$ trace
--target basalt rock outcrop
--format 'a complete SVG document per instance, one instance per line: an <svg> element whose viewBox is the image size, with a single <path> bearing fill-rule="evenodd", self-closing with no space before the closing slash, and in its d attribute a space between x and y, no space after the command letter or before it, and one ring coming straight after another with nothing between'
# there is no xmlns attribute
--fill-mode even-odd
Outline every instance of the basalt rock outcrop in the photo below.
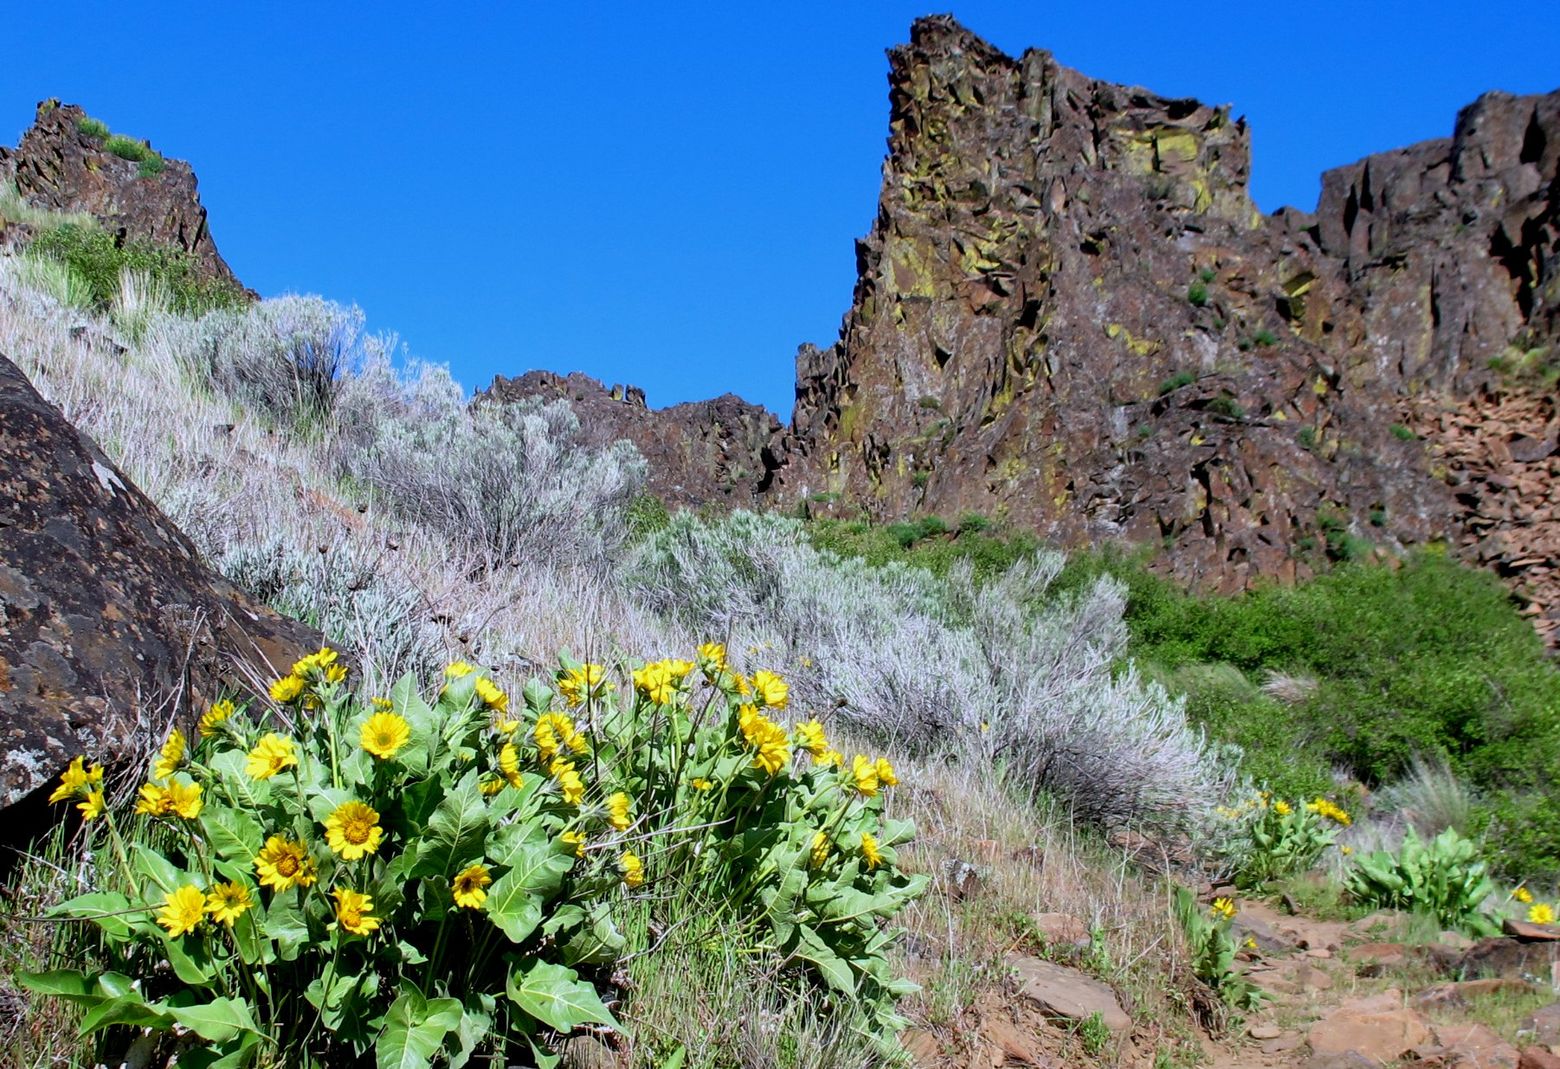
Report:
<svg viewBox="0 0 1560 1069"><path fill-rule="evenodd" d="M687 505L722 503L738 507L755 507L769 495L782 448L780 422L773 414L730 393L708 401L684 403L657 410L648 409L643 391L634 386L607 386L578 372L563 376L543 371L531 371L517 378L496 377L482 398L502 403L528 399L569 401L580 420L584 444L599 448L622 438L632 442L648 462L650 491L663 499Z"/></svg>
<svg viewBox="0 0 1560 1069"><path fill-rule="evenodd" d="M35 121L15 149L0 148L0 182L13 182L19 194L36 208L89 214L121 241L138 239L177 248L189 254L207 276L239 285L237 279L218 251L210 233L206 211L199 198L195 174L187 162L165 158L157 173L149 173L139 164L108 151L105 140L82 128L88 116L80 107L50 99L38 105ZM33 235L18 232L0 236L8 244L24 244Z"/></svg>
<svg viewBox="0 0 1560 1069"><path fill-rule="evenodd" d="M15 365L0 355L0 810L45 786L77 753L103 757L140 752L150 734L228 691L243 691L248 680L265 678L323 641L317 631L261 607L205 566L186 536L83 434L41 397Z"/></svg>

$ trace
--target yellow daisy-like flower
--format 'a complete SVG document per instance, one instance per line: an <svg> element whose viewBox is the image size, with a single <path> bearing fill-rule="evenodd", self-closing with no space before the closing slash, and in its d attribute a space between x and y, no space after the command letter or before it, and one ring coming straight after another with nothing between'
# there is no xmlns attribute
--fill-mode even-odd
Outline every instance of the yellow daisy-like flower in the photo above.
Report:
<svg viewBox="0 0 1560 1069"><path fill-rule="evenodd" d="M470 865L455 876L451 886L454 902L462 908L479 909L483 906L486 898L485 888L493 882L490 872L484 865L479 863Z"/></svg>
<svg viewBox="0 0 1560 1069"><path fill-rule="evenodd" d="M104 768L100 763L87 768L83 757L79 756L72 760L60 778L60 784L50 796L48 800L52 803L67 801L94 788L101 788L104 776Z"/></svg>
<svg viewBox="0 0 1560 1069"><path fill-rule="evenodd" d="M327 647L322 647L318 652L304 657L294 663L291 670L292 675L305 678L310 670L326 671L336 664L339 656L338 652Z"/></svg>
<svg viewBox="0 0 1560 1069"><path fill-rule="evenodd" d="M324 669L324 674L326 681L333 684L337 684L342 682L347 678L348 672L347 666L339 664L332 664Z"/></svg>
<svg viewBox="0 0 1560 1069"><path fill-rule="evenodd" d="M78 803L77 807L85 821L90 821L102 815L106 808L106 799L102 789L89 789L84 800Z"/></svg>
<svg viewBox="0 0 1560 1069"><path fill-rule="evenodd" d="M410 725L404 718L392 712L379 712L371 716L363 723L360 733L360 745L367 752L379 759L390 759L409 742L411 736Z"/></svg>
<svg viewBox="0 0 1560 1069"><path fill-rule="evenodd" d="M562 672L557 677L558 689L571 707L579 707L590 697L598 693L605 678L605 668L598 664L584 664Z"/></svg>
<svg viewBox="0 0 1560 1069"><path fill-rule="evenodd" d="M1273 803L1273 810L1281 816L1288 816L1292 811L1291 806L1285 801L1281 799Z"/></svg>
<svg viewBox="0 0 1560 1069"><path fill-rule="evenodd" d="M700 645L697 650L698 659L716 672L724 671L727 666L727 652L724 644L715 642L709 642Z"/></svg>
<svg viewBox="0 0 1560 1069"><path fill-rule="evenodd" d="M628 828L632 822L630 817L631 801L628 795L623 792L616 792L607 799L606 806L608 823L615 829L620 831Z"/></svg>
<svg viewBox="0 0 1560 1069"><path fill-rule="evenodd" d="M479 787L482 794L485 798L490 798L496 796L503 788L506 784L506 780L499 778L486 778L480 781Z"/></svg>
<svg viewBox="0 0 1560 1069"><path fill-rule="evenodd" d="M645 878L643 861L632 851L623 851L618 861L618 866L624 884L630 888L636 888L642 885Z"/></svg>
<svg viewBox="0 0 1560 1069"><path fill-rule="evenodd" d="M521 784L521 778L519 770L519 750L512 742L507 742L500 748L499 759L499 769L502 776L510 785L518 788Z"/></svg>
<svg viewBox="0 0 1560 1069"><path fill-rule="evenodd" d="M233 702L229 700L221 700L212 704L201 717L198 726L199 735L203 738L208 738L213 736L218 732L220 724L228 720L236 710Z"/></svg>
<svg viewBox="0 0 1560 1069"><path fill-rule="evenodd" d="M784 728L757 711L751 706L744 706L739 719L739 728L746 742L755 752L753 766L762 769L771 776L777 774L790 760L790 739Z"/></svg>
<svg viewBox="0 0 1560 1069"><path fill-rule="evenodd" d="M882 863L883 858L876 839L871 833L863 832L861 847L863 857L869 871L874 869Z"/></svg>
<svg viewBox="0 0 1560 1069"><path fill-rule="evenodd" d="M449 664L445 669L444 673L447 678L452 679L462 678L471 674L476 670L473 665L463 661L457 661Z"/></svg>
<svg viewBox="0 0 1560 1069"><path fill-rule="evenodd" d="M269 837L253 863L261 884L279 892L287 890L294 886L310 886L317 880L316 864L303 844L278 835Z"/></svg>
<svg viewBox="0 0 1560 1069"><path fill-rule="evenodd" d="M566 747L576 754L584 754L589 746L584 735L577 731L571 718L564 713L550 712L541 715L533 729L533 737L543 761L550 761Z"/></svg>
<svg viewBox="0 0 1560 1069"><path fill-rule="evenodd" d="M379 928L381 920L370 915L373 907L373 902L371 896L349 889L338 889L330 892L337 901L336 916L337 922L342 929L352 934L367 936Z"/></svg>
<svg viewBox="0 0 1560 1069"><path fill-rule="evenodd" d="M327 842L333 852L352 862L377 851L383 839L383 830L379 825L379 814L369 806L357 801L341 803L325 822Z"/></svg>
<svg viewBox="0 0 1560 1069"><path fill-rule="evenodd" d="M157 779L166 779L172 776L183 761L186 748L186 740L182 732L175 727L170 733L162 747L153 771L153 777Z"/></svg>
<svg viewBox="0 0 1560 1069"><path fill-rule="evenodd" d="M158 924L167 929L171 937L179 937L193 930L201 923L206 911L206 897L196 885L185 885L165 894L165 901L156 918Z"/></svg>
<svg viewBox="0 0 1560 1069"><path fill-rule="evenodd" d="M549 773L556 779L564 802L569 805L578 806L583 799L585 790L582 778L572 762L560 758L553 761L549 767Z"/></svg>
<svg viewBox="0 0 1560 1069"><path fill-rule="evenodd" d="M1527 918L1530 923L1541 925L1553 925L1556 920L1556 912L1551 905L1544 903L1532 904L1527 913Z"/></svg>
<svg viewBox="0 0 1560 1069"><path fill-rule="evenodd" d="M302 695L306 685L305 681L300 675L290 674L279 679L271 685L269 692L271 699L279 703L286 704L295 701Z"/></svg>
<svg viewBox="0 0 1560 1069"><path fill-rule="evenodd" d="M478 679L475 685L475 692L480 701L488 708L501 713L507 711L509 703L509 696L488 678L484 677Z"/></svg>
<svg viewBox="0 0 1560 1069"><path fill-rule="evenodd" d="M788 686L778 674L765 670L760 670L753 673L752 684L756 694L762 705L776 709L784 709L788 701Z"/></svg>
<svg viewBox="0 0 1560 1069"><path fill-rule="evenodd" d="M832 849L832 842L822 830L814 832L809 854L809 867L815 869L821 867L826 861Z"/></svg>
<svg viewBox="0 0 1560 1069"><path fill-rule="evenodd" d="M213 920L230 926L244 912L252 906L253 902L246 886L236 881L215 884L206 897L206 910Z"/></svg>
<svg viewBox="0 0 1560 1069"><path fill-rule="evenodd" d="M713 786L712 780L702 777L695 777L691 779L690 784L694 789L702 792L711 790Z"/></svg>
<svg viewBox="0 0 1560 1069"><path fill-rule="evenodd" d="M184 820L195 820L203 809L202 788L200 784L175 779L170 781L166 789L167 808Z"/></svg>
<svg viewBox="0 0 1560 1069"><path fill-rule="evenodd" d="M673 677L667 668L665 661L649 663L631 674L636 688L640 693L654 703L660 705L672 704L676 696L679 680Z"/></svg>
<svg viewBox="0 0 1560 1069"><path fill-rule="evenodd" d="M1342 855L1347 856L1352 855L1353 851L1352 847L1348 845L1341 845L1339 848Z"/></svg>
<svg viewBox="0 0 1560 1069"><path fill-rule="evenodd" d="M1345 827L1351 825L1351 819L1348 813L1329 799L1318 797L1306 805L1308 810Z"/></svg>
<svg viewBox="0 0 1560 1069"><path fill-rule="evenodd" d="M875 762L861 755L857 755L853 758L850 776L855 790L865 797L875 796L879 790L879 779L878 770Z"/></svg>
<svg viewBox="0 0 1560 1069"><path fill-rule="evenodd" d="M579 858L585 857L585 849L586 837L582 831L572 830L561 833L560 840L574 847L574 857Z"/></svg>
<svg viewBox="0 0 1560 1069"><path fill-rule="evenodd" d="M135 808L136 813L149 816L165 816L172 812L172 802L167 788L155 783L146 783L139 789L138 798Z"/></svg>
<svg viewBox="0 0 1560 1069"><path fill-rule="evenodd" d="M886 757L878 757L874 763L875 768L880 785L884 787L889 787L897 785L899 781L892 765Z"/></svg>
<svg viewBox="0 0 1560 1069"><path fill-rule="evenodd" d="M807 751L815 760L830 750L823 727L817 719L812 719L797 726L796 731L796 744L799 749Z"/></svg>
<svg viewBox="0 0 1560 1069"><path fill-rule="evenodd" d="M294 742L289 738L273 733L267 733L248 754L245 768L247 775L256 780L267 779L299 763Z"/></svg>
<svg viewBox="0 0 1560 1069"><path fill-rule="evenodd" d="M1533 901L1533 897L1530 891L1524 886L1517 887L1512 893L1512 897L1518 902L1524 904L1531 904Z"/></svg>
<svg viewBox="0 0 1560 1069"><path fill-rule="evenodd" d="M819 766L829 767L841 767L843 764L843 755L839 750L831 749L814 759Z"/></svg>
<svg viewBox="0 0 1560 1069"><path fill-rule="evenodd" d="M1219 897L1214 899L1210 907L1210 914L1228 920L1233 919L1236 913L1234 901L1227 897Z"/></svg>

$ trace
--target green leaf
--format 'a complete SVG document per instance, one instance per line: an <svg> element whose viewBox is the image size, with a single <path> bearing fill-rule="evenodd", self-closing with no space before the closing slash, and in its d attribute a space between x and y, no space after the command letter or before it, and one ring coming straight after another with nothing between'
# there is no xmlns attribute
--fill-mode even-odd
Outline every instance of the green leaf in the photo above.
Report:
<svg viewBox="0 0 1560 1069"><path fill-rule="evenodd" d="M168 1006L167 1012L175 1022L188 1028L202 1038L212 1042L221 1043L242 1032L262 1034L254 1021L248 1002L243 999L220 997L209 1002L180 1007Z"/></svg>
<svg viewBox="0 0 1560 1069"><path fill-rule="evenodd" d="M89 1006L101 1003L106 996L96 990L94 985L84 974L71 970L55 970L41 973L23 972L17 975L18 982L29 991Z"/></svg>
<svg viewBox="0 0 1560 1069"><path fill-rule="evenodd" d="M512 871L498 879L488 890L485 908L488 918L514 943L522 942L543 919L542 899L526 889L524 879L518 872Z"/></svg>
<svg viewBox="0 0 1560 1069"><path fill-rule="evenodd" d="M127 897L117 892L93 892L68 900L53 907L48 912L49 917L64 916L92 921L111 938L120 939L128 938L136 926L130 918L134 917L145 918L151 912L138 910L131 912L131 903Z"/></svg>
<svg viewBox="0 0 1560 1069"><path fill-rule="evenodd" d="M813 928L803 925L798 927L799 943L796 955L814 965L829 986L849 996L856 995L855 979L848 965L823 940Z"/></svg>
<svg viewBox="0 0 1560 1069"><path fill-rule="evenodd" d="M456 862L467 859L478 852L487 829L487 812L478 782L478 770L472 767L444 797L428 821L428 838L419 846L419 859L412 875L451 875Z"/></svg>
<svg viewBox="0 0 1560 1069"><path fill-rule="evenodd" d="M431 1065L431 1059L442 1047L446 1036L459 1027L463 1011L460 1002L449 997L427 1001L415 988L406 987L397 998L385 1016L384 1029L375 1045L376 1069L421 1069Z"/></svg>
<svg viewBox="0 0 1560 1069"><path fill-rule="evenodd" d="M246 878L253 870L253 858L264 844L265 834L259 823L246 814L225 806L207 806L202 811L199 819L207 842L220 862L217 867L230 879Z"/></svg>
<svg viewBox="0 0 1560 1069"><path fill-rule="evenodd" d="M203 985L211 979L211 972L206 966L210 964L209 954L197 943L186 946L183 942L183 937L176 938L165 935L163 947L164 953L178 978L188 984Z"/></svg>
<svg viewBox="0 0 1560 1069"><path fill-rule="evenodd" d="M108 999L89 1010L80 1021L79 1032L80 1036L86 1036L97 1030L115 1025L152 1028L162 1030L170 1028L173 1022L172 1018L146 1003L139 992L132 992Z"/></svg>
<svg viewBox="0 0 1560 1069"><path fill-rule="evenodd" d="M310 935L307 922L297 903L297 892L295 889L275 895L266 910L263 926L267 937L275 942L280 960L290 961L296 958L301 948L309 943Z"/></svg>
<svg viewBox="0 0 1560 1069"><path fill-rule="evenodd" d="M164 893L175 891L181 885L199 882L189 878L159 853L143 843L132 843L131 848L134 870Z"/></svg>
<svg viewBox="0 0 1560 1069"><path fill-rule="evenodd" d="M533 962L527 970L512 972L506 985L506 995L526 1014L561 1033L571 1031L589 1022L616 1028L617 1024L591 984L580 980L572 969L548 962Z"/></svg>
<svg viewBox="0 0 1560 1069"><path fill-rule="evenodd" d="M233 749L217 754L210 762L215 782L220 785L220 791L233 799L237 806L249 812L258 811L271 801L272 788L270 780L255 781L246 773L247 755L244 751Z"/></svg>

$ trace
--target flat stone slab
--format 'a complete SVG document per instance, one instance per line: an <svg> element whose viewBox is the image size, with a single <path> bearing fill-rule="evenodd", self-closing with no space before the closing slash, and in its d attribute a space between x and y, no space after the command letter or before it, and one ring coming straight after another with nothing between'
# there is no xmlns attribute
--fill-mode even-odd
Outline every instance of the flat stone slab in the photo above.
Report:
<svg viewBox="0 0 1560 1069"><path fill-rule="evenodd" d="M1524 942L1560 942L1560 927L1553 925L1542 925L1514 918L1505 918L1502 926L1504 933Z"/></svg>
<svg viewBox="0 0 1560 1069"><path fill-rule="evenodd" d="M1109 986L1078 970L1026 955L1009 956L1008 963L1016 972L1020 987L1019 993L1037 1003L1048 1015L1072 1021L1086 1020L1097 1012L1106 1026L1113 1032L1129 1031L1132 1019L1121 1007L1114 992Z"/></svg>
<svg viewBox="0 0 1560 1069"><path fill-rule="evenodd" d="M1403 1006L1401 992L1390 990L1380 995L1342 1004L1311 1026L1307 1039L1314 1053L1323 1056L1359 1055L1376 1064L1394 1062L1407 1052L1426 1043L1431 1037L1430 1030L1418 1013Z"/></svg>

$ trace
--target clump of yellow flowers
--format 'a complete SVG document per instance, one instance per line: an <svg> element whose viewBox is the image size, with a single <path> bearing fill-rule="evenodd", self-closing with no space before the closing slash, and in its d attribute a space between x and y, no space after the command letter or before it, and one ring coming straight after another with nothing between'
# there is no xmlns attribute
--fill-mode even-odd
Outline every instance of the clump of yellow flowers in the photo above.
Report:
<svg viewBox="0 0 1560 1069"><path fill-rule="evenodd" d="M861 1004L888 1029L897 1025L892 1003L907 988L889 972L884 927L926 884L898 870L896 852L914 829L883 814L884 793L900 779L883 756L843 756L815 716L787 723L792 689L777 672L738 672L721 643L708 642L693 653L612 668L563 656L556 672L515 690L471 662L452 662L426 693L408 676L383 696L357 697L345 659L328 647L297 660L255 703L224 697L192 715L195 731L169 730L125 813L109 804L103 766L73 760L52 796L108 835L99 889L56 910L99 925L114 969L167 959L173 974L112 988L147 1027L183 1030L234 1063L327 1064L402 1055L458 1035L515 1060L539 1058L543 1033L614 1023L595 986L627 944L615 917L630 899L666 887L700 887L763 946L807 967L818 983ZM97 979L65 969L34 983L94 1005ZM493 1033L495 999L507 999L508 1030Z"/></svg>

